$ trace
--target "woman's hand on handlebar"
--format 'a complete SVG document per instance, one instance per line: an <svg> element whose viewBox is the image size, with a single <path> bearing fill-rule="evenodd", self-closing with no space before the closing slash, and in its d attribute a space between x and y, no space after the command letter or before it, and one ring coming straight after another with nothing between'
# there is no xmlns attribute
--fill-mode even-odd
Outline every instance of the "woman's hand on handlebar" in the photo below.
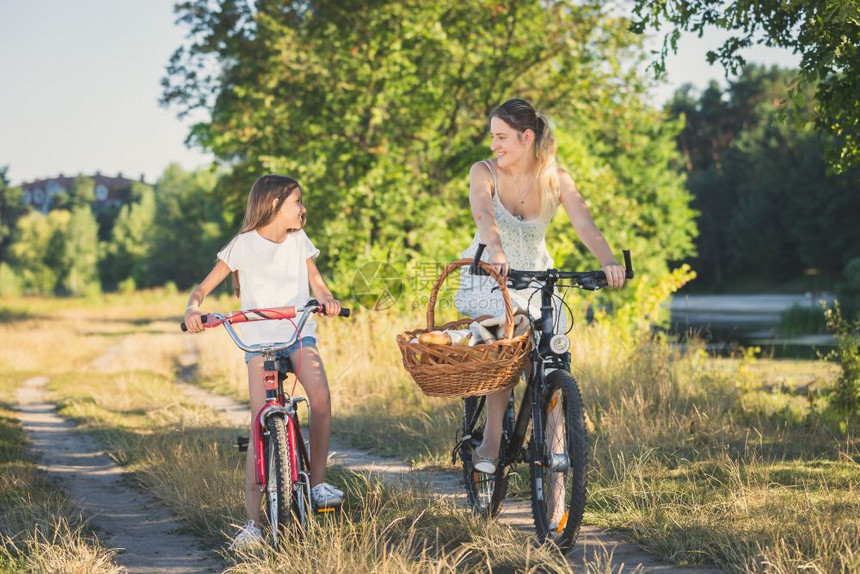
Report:
<svg viewBox="0 0 860 574"><path fill-rule="evenodd" d="M330 296L320 300L320 304L324 309L324 315L330 317L334 316L338 316L341 310L341 303L337 300Z"/></svg>
<svg viewBox="0 0 860 574"><path fill-rule="evenodd" d="M608 286L619 289L624 285L625 279L625 269L617 261L613 260L602 266L602 269L606 277Z"/></svg>
<svg viewBox="0 0 860 574"><path fill-rule="evenodd" d="M204 329L201 317L202 315L198 307L190 307L186 309L184 317L184 322L187 328L187 332L192 333L199 333Z"/></svg>
<svg viewBox="0 0 860 574"><path fill-rule="evenodd" d="M506 277L508 275L509 267L506 257L503 251L500 248L498 251L494 250L490 256L488 262L499 272L502 277Z"/></svg>

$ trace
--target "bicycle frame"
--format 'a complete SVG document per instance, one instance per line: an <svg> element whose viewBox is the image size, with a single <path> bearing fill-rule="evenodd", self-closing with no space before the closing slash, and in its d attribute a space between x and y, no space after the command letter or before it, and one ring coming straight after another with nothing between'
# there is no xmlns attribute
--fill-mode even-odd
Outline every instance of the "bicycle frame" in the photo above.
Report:
<svg viewBox="0 0 860 574"><path fill-rule="evenodd" d="M500 464L506 466L516 462L525 462L522 449L526 439L530 419L534 420L533 425L539 441L544 441L542 418L552 397L546 397L546 404L538 404L544 394L547 368L561 369L570 372L571 357L569 352L557 353L550 347L550 340L554 336L553 329L555 314L553 299L557 282L561 279L574 279L582 289L593 290L603 288L606 284L606 278L602 271L586 272L562 272L555 269L550 269L544 272L511 270L512 281L518 281L524 286L529 285L534 278L540 275L541 305L541 318L533 322L535 332L539 334L539 340L530 353L531 369L527 376L528 391L523 395L512 435L501 445ZM471 269L473 275L483 274L477 264L486 245L479 244ZM631 280L634 275L629 251L624 250L626 277ZM470 424L470 430L474 429L475 419ZM482 409L482 404L476 410L476 414Z"/></svg>

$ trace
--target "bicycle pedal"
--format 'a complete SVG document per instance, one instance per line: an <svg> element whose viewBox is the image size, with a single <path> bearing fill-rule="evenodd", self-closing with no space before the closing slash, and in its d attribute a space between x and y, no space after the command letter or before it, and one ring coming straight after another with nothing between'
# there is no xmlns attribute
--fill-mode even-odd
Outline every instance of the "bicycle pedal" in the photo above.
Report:
<svg viewBox="0 0 860 574"><path fill-rule="evenodd" d="M314 513L318 516L339 516L342 511L342 503L334 504L322 507L314 507Z"/></svg>
<svg viewBox="0 0 860 574"><path fill-rule="evenodd" d="M237 438L236 445L239 452L245 452L248 450L249 438L244 436L238 436Z"/></svg>

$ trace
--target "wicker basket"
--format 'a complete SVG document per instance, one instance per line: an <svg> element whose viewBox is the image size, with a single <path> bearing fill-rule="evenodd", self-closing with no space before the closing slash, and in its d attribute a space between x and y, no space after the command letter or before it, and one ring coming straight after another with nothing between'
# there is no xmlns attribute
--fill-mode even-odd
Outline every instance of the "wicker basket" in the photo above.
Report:
<svg viewBox="0 0 860 574"><path fill-rule="evenodd" d="M483 262L478 263L499 285L505 308L505 324L504 337L493 343L472 346L464 345L439 345L411 342L421 334L436 330L466 329L475 319L468 318L446 323L439 326L435 326L435 306L439 290L444 281L453 270L472 264L473 259L462 259L448 265L442 272L432 288L427 310L427 328L397 334L397 342L401 352L404 366L424 393L429 396L442 397L464 397L482 395L511 388L516 384L532 345L531 331L513 338L513 308L505 281L492 266Z"/></svg>

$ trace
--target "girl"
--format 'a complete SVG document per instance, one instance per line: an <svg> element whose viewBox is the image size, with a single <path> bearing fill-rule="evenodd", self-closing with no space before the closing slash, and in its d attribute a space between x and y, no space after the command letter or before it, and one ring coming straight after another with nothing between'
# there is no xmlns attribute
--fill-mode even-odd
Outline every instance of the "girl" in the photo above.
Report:
<svg viewBox="0 0 860 574"><path fill-rule="evenodd" d="M578 236L600 262L610 287L619 288L624 284L625 274L593 220L585 203L569 174L557 166L555 141L547 117L523 99L511 99L497 108L490 117L491 149L496 158L475 163L470 171L470 203L477 230L471 245L462 253L461 258L473 258L480 242L488 246L482 257L506 276L509 265L515 269L547 269L554 265L545 242L547 227L559 205L563 206ZM504 413L511 391L501 391L487 396L487 422L482 443L473 452L473 465L479 472L494 473L498 462ZM501 293L490 290L496 283L472 277L464 267L459 289L454 298L456 308L463 314L474 317L485 315L500 316L504 314ZM511 290L510 295L515 306L529 311L533 318L540 318L541 297L532 297L534 289L527 288L519 291ZM563 493L550 482L548 507L553 509L553 519L558 521L563 511ZM558 408L549 417L549 427L558 429ZM561 312L559 330L564 333L566 318ZM554 433L554 440L561 440L560 434Z"/></svg>
<svg viewBox="0 0 860 574"><path fill-rule="evenodd" d="M309 288L329 316L337 316L341 306L326 286L314 260L319 253L303 230L306 210L302 203L302 190L297 181L289 177L277 175L263 175L251 187L241 231L217 255L217 263L204 280L191 293L185 313L185 322L190 333L202 332L200 305L208 294L232 272L236 292L242 309L295 305L303 306L310 297ZM344 493L324 482L330 435L331 410L329 389L323 363L316 348L315 323L310 317L302 331L301 349L298 341L282 353L301 368L297 375L308 397L311 412L310 439L313 449L310 465L311 492L315 505L325 506L340 502ZM247 450L245 470L245 492L247 524L239 529L231 548L262 540L262 534L258 526L262 495L255 481L253 448ZM242 325L243 339L250 344L286 342L293 338L295 329L289 321L264 321ZM265 399L262 358L258 353L246 353L252 418L262 408Z"/></svg>

